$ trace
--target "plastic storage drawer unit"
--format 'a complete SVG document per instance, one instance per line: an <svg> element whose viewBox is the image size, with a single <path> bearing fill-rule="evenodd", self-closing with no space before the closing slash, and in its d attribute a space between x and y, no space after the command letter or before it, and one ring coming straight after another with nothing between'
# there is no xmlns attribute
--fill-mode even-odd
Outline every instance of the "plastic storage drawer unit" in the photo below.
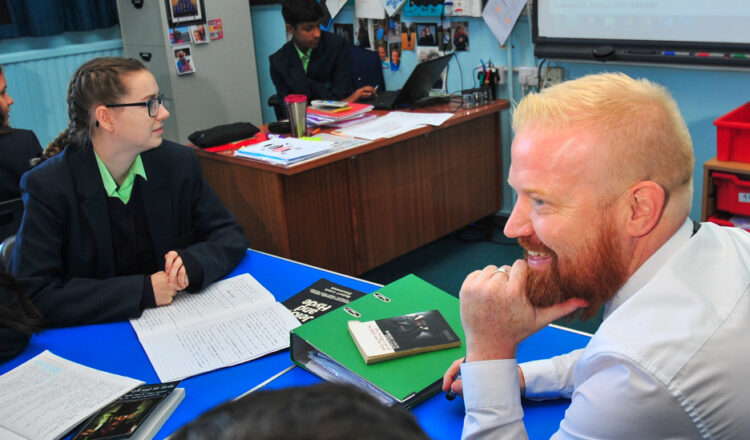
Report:
<svg viewBox="0 0 750 440"><path fill-rule="evenodd" d="M750 181L741 179L736 175L727 173L715 172L712 175L714 184L716 187L716 209L735 214L746 215L750 215Z"/></svg>
<svg viewBox="0 0 750 440"><path fill-rule="evenodd" d="M750 101L736 109L716 119L714 122L717 128L717 159L721 161L733 161L750 163Z"/></svg>

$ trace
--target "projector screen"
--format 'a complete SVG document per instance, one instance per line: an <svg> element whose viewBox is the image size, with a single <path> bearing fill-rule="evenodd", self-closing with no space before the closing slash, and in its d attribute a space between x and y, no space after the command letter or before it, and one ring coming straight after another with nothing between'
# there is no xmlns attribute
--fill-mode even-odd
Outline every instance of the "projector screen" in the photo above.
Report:
<svg viewBox="0 0 750 440"><path fill-rule="evenodd" d="M750 1L745 0L535 0L532 15L532 27L536 56L541 58L564 59L583 59L607 61L623 61L740 66L750 67Z"/></svg>

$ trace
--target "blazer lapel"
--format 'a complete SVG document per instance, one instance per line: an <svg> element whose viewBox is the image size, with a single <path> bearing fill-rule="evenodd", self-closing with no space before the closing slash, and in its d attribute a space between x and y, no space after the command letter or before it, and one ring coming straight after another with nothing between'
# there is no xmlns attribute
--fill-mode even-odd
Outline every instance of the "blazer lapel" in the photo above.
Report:
<svg viewBox="0 0 750 440"><path fill-rule="evenodd" d="M68 155L71 172L75 176L76 193L81 209L82 215L90 225L95 242L97 272L103 276L114 276L115 272L114 254L109 216L105 193L100 172L93 151L91 144L80 147L68 146L65 151Z"/></svg>
<svg viewBox="0 0 750 440"><path fill-rule="evenodd" d="M141 155L147 178L146 182L141 180L141 193L148 226L156 256L157 266L163 263L163 257L170 249L171 245L174 241L174 224L171 193L168 188L167 177L159 171L166 168L166 164L159 164L152 155L147 152Z"/></svg>
<svg viewBox="0 0 750 440"><path fill-rule="evenodd" d="M311 94L307 81L307 77L298 53L294 44L290 41L288 44L286 53L288 69L295 89L300 91L300 93L309 97ZM310 68L310 65L308 65L308 72ZM312 63L312 58L309 62Z"/></svg>

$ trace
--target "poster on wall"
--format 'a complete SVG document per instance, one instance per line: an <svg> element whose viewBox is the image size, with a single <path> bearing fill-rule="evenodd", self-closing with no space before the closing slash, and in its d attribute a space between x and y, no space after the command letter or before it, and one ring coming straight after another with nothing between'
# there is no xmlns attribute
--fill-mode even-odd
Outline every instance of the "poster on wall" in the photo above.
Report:
<svg viewBox="0 0 750 440"><path fill-rule="evenodd" d="M173 27L206 23L205 12L203 0L164 0L167 12L167 16L169 27Z"/></svg>

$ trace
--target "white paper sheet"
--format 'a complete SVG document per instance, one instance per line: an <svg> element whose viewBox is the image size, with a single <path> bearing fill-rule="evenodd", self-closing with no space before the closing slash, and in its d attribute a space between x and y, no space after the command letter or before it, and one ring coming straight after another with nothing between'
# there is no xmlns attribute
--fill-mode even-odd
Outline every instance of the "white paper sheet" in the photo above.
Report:
<svg viewBox="0 0 750 440"><path fill-rule="evenodd" d="M380 117L375 120L354 126L338 130L337 132L344 135L356 137L364 139L373 140L383 138L389 138L419 128L424 127L425 123L419 123L412 119L399 118L398 114L393 114L401 112L392 112L384 116Z"/></svg>
<svg viewBox="0 0 750 440"><path fill-rule="evenodd" d="M380 0L355 0L355 17L360 18L381 19L385 18L385 10Z"/></svg>
<svg viewBox="0 0 750 440"><path fill-rule="evenodd" d="M141 381L109 373L84 366L57 356L48 351L45 351L0 377L0 438L22 438L38 440L57 439L94 413L142 383Z"/></svg>
<svg viewBox="0 0 750 440"><path fill-rule="evenodd" d="M300 325L289 310L275 300L271 294L248 273L213 284L198 294L180 294L171 305L145 311L142 317L130 321L157 374L162 382L177 380L250 360L289 347L289 331Z"/></svg>
<svg viewBox="0 0 750 440"><path fill-rule="evenodd" d="M501 45L504 45L518 18L523 8L526 4L526 0L489 0L482 13L482 17Z"/></svg>

